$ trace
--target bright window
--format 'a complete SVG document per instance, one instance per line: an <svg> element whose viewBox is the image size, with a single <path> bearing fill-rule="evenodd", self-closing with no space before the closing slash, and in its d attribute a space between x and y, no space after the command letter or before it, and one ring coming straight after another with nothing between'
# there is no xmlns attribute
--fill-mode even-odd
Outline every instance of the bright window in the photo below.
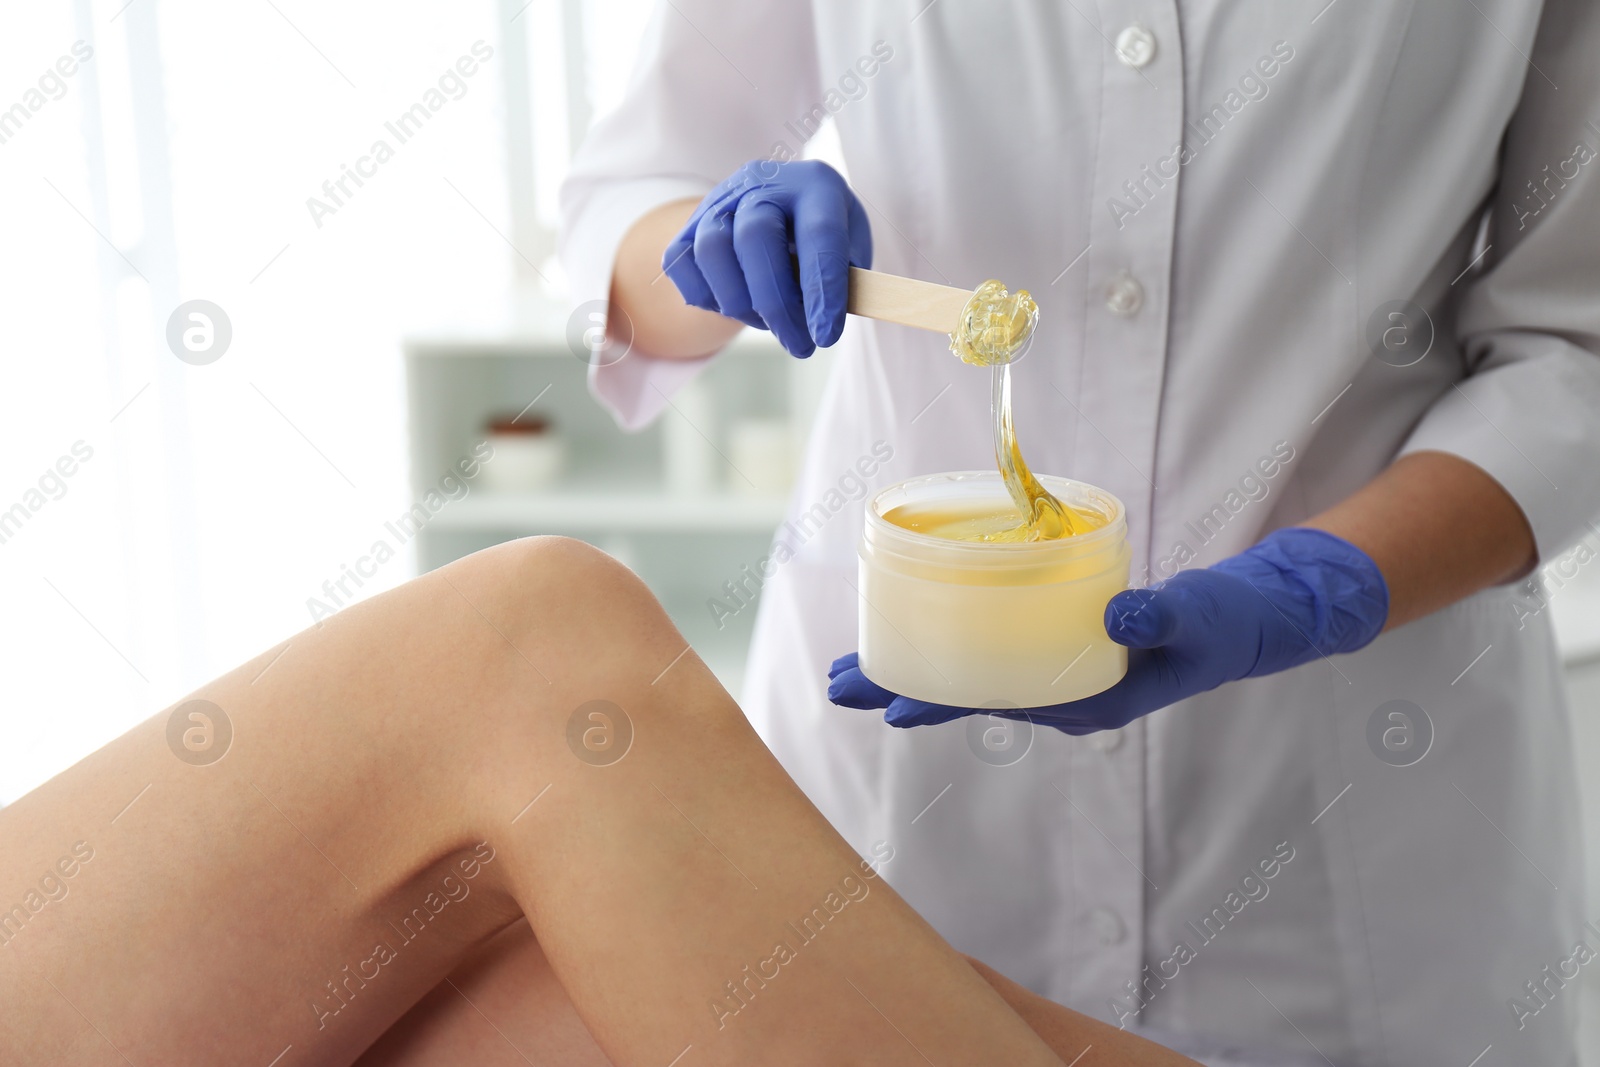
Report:
<svg viewBox="0 0 1600 1067"><path fill-rule="evenodd" d="M401 333L492 298L531 277L525 258L553 277L555 191L585 117L620 96L649 0L583 0L329 5L283 0L221 5L191 0L79 0L74 4L7 5L0 24L0 176L8 216L0 251L3 441L0 460L0 662L6 682L0 704L0 802L8 802L224 670L264 651L309 623L306 601L368 545L377 526L409 505ZM224 311L233 335L223 355L205 366L180 361L167 341L169 319L182 302L207 300ZM398 584L412 568L394 565L365 591ZM518 166L531 160L532 188L524 188Z"/></svg>

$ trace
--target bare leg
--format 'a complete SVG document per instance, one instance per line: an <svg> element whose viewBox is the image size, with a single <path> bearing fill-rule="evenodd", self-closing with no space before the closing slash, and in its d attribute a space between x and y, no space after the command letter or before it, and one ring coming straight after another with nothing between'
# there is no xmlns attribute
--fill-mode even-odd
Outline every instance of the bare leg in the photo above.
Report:
<svg viewBox="0 0 1600 1067"><path fill-rule="evenodd" d="M423 998L359 1060L356 1067L456 1067L462 1063L479 1067L525 1067L528 1062L566 1067L613 1067L571 1004L526 922L518 922L496 936L484 949Z"/></svg>
<svg viewBox="0 0 1600 1067"><path fill-rule="evenodd" d="M787 778L634 576L585 545L543 538L486 551L348 611L199 691L230 717L234 739L224 759L195 766L169 749L166 713L155 717L0 813L0 908L17 899L24 911L0 914L0 1044L23 1062L90 1064L185 1062L350 1063L461 962L523 914L594 1040L616 1064L923 1063L926 1049L946 1063L1058 1064L1041 1040L968 965L856 858ZM573 713L594 700L611 701L633 723L632 749L609 767L578 757L566 739ZM65 894L34 908L33 884Z"/></svg>
<svg viewBox="0 0 1600 1067"><path fill-rule="evenodd" d="M1036 994L977 960L967 957L973 967L1059 1056L1071 1063L1077 1058L1078 1067L1097 1067L1101 1064L1138 1064L1147 1067L1180 1067L1194 1064L1187 1057L1067 1008Z"/></svg>
<svg viewBox="0 0 1600 1067"><path fill-rule="evenodd" d="M464 1062L479 1067L523 1067L528 1063L558 1062L566 1067L612 1067L573 1009L526 923L517 923L496 937L479 958L468 962L420 1002L359 1061L356 1067L453 1067ZM1180 1067L1191 1060L1041 997L970 956L967 961L1040 1036L1062 1060L1077 1067L1135 1063L1156 1067Z"/></svg>

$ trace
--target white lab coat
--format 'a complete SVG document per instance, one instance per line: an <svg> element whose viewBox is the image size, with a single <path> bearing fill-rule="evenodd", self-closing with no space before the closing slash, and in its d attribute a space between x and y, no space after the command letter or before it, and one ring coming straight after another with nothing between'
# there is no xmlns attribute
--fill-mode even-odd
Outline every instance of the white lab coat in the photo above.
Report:
<svg viewBox="0 0 1600 1067"><path fill-rule="evenodd" d="M1520 502L1546 559L1580 539L1600 500L1600 178L1600 14L1590 0L1337 0L1333 5L1111 0L996 4L967 0L673 0L656 11L627 101L597 126L564 188L564 253L577 300L604 298L616 243L642 212L670 199L699 196L747 159L794 156L819 113L834 114L850 176L872 218L877 268L970 288L990 276L1035 292L1044 314L1032 353L1017 368L1017 424L1033 468L1106 486L1127 504L1137 582L1220 559L1345 497L1404 451L1442 449L1479 464ZM1193 1048L1231 1046L1262 1062L1464 1067L1493 1045L1482 1063L1571 1064L1577 988L1561 986L1578 942L1600 949L1585 921L1570 738L1548 617L1521 585L1494 589L1381 637L1365 650L1195 697L1112 734L1076 739L1041 728L1020 761L978 758L971 721L903 732L825 701L826 665L856 645L855 565L863 506L846 474L881 441L894 451L870 483L991 464L987 377L946 354L939 336L854 319L845 334L792 505L796 516L822 501L836 514L809 536L778 535L799 553L765 584L743 703L794 778L859 851L888 842L887 879L953 943L1050 998ZM630 426L649 420L700 367L635 354L595 374L593 389ZM1368 723L1391 700L1413 701L1432 721L1432 747L1411 767L1378 759ZM1432 350L1408 367L1422 333L1391 334L1387 360L1375 358L1364 334L1402 325L1379 308L1406 299L1429 312ZM1494 222L1474 247L1486 205Z"/></svg>

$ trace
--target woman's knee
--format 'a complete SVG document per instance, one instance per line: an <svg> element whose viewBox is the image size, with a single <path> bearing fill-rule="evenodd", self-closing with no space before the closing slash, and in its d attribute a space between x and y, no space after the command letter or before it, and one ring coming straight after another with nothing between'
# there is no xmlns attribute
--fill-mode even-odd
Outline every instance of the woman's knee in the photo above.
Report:
<svg viewBox="0 0 1600 1067"><path fill-rule="evenodd" d="M550 785L571 797L574 784L587 789L614 787L615 779L592 772L621 760L632 750L635 731L647 732L687 696L679 684L715 686L709 676L696 678L697 661L653 595L627 567L589 545L565 538L541 537L510 542L476 554L435 572L441 584L436 594L457 598L452 620L440 628L476 627L480 660L468 666L461 680L475 689L469 730L461 731L455 743L467 747L463 764L473 768L468 808L495 814L483 827L490 834ZM743 719L729 700L722 714ZM698 706L699 689L688 700Z"/></svg>
<svg viewBox="0 0 1600 1067"><path fill-rule="evenodd" d="M503 653L523 659L550 685L577 693L602 690L666 656L663 664L683 650L685 643L654 596L636 575L614 558L584 542L566 537L543 536L519 539L479 552L437 572L480 620L503 641Z"/></svg>

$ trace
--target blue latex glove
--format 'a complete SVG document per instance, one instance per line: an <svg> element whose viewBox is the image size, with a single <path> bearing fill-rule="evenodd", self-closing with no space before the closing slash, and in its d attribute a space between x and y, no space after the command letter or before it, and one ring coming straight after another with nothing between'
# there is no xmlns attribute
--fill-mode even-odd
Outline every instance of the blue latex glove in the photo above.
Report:
<svg viewBox="0 0 1600 1067"><path fill-rule="evenodd" d="M721 313L758 329L769 329L792 355L803 358L838 341L845 322L849 266L869 268L873 257L870 227L864 208L837 171L824 163L757 161L747 164L709 193L664 252L663 268L689 305Z"/></svg>
<svg viewBox="0 0 1600 1067"><path fill-rule="evenodd" d="M857 709L886 708L885 721L900 728L936 724L973 714L998 714L1015 719L1026 718L1076 735L1121 727L1136 718L1231 681L1278 672L1321 657L1358 650L1379 635L1388 617L1389 590L1377 567L1364 552L1340 538L1316 529L1279 529L1248 550L1208 568L1186 571L1146 589L1122 591L1110 600L1104 618L1109 637L1130 649L1128 674L1112 688L1082 700L1049 707L1005 713L932 704L897 696L872 683L860 672L854 652L837 660L830 671L829 699L836 704Z"/></svg>

